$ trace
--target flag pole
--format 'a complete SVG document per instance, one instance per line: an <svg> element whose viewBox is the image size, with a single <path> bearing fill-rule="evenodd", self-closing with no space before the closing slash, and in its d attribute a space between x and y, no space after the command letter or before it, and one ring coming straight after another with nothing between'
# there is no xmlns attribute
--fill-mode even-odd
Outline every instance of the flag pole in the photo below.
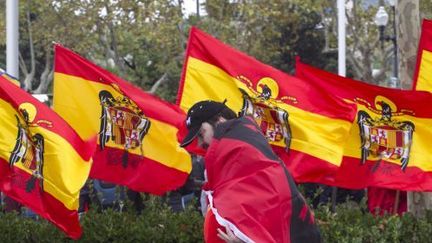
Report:
<svg viewBox="0 0 432 243"><path fill-rule="evenodd" d="M19 78L19 18L19 0L7 0L6 3L6 54L7 58L6 69L7 73L17 79Z"/></svg>
<svg viewBox="0 0 432 243"><path fill-rule="evenodd" d="M338 0L337 2L338 18L338 74L345 77L346 75L346 25L345 4L345 0ZM336 207L337 193L337 187L332 187L331 204L331 212L335 212Z"/></svg>
<svg viewBox="0 0 432 243"><path fill-rule="evenodd" d="M13 77L18 80L19 76L19 56L18 52L19 40L19 28L18 30L19 22L19 9L18 11L19 0L7 0L6 3L6 72ZM1 205L4 206L5 201L3 200L7 197L3 193L1 196ZM9 200L9 204L11 203Z"/></svg>
<svg viewBox="0 0 432 243"><path fill-rule="evenodd" d="M338 74L345 77L346 75L346 25L345 4L345 0L338 0L337 2L338 16Z"/></svg>

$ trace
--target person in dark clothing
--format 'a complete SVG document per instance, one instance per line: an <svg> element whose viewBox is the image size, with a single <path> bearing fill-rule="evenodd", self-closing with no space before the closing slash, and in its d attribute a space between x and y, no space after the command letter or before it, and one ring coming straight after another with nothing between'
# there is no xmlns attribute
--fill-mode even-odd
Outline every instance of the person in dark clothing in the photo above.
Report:
<svg viewBox="0 0 432 243"><path fill-rule="evenodd" d="M10 212L15 211L19 213L20 212L21 212L22 205L18 202L7 196L3 194L3 210L6 212Z"/></svg>
<svg viewBox="0 0 432 243"><path fill-rule="evenodd" d="M140 215L144 207L144 203L143 198L140 193L132 190L125 187L99 180L88 180L85 184L80 190L79 205L78 212L80 216L87 212L92 205L96 205L98 210L103 210L108 208L112 208L117 211L123 210L126 206L126 198L130 201L136 213Z"/></svg>
<svg viewBox="0 0 432 243"><path fill-rule="evenodd" d="M362 199L363 199L365 195L365 191L363 190L353 190L341 188L337 188L336 195L336 199L335 203L338 204L344 203L348 201L352 201L358 203L360 203ZM331 199L332 195L333 187L324 185L320 185L323 191L320 196L319 199L319 204L324 204L331 203Z"/></svg>
<svg viewBox="0 0 432 243"><path fill-rule="evenodd" d="M87 181L81 189L80 192L79 200L79 204L78 213L81 215L86 212L87 212L90 207L91 202L90 189Z"/></svg>
<svg viewBox="0 0 432 243"><path fill-rule="evenodd" d="M200 197L201 192L201 188L204 182L204 165L200 156L192 155L192 169L184 185L178 189L169 193L168 198L168 204L174 212L179 212L185 210L188 204L191 203L194 198L198 200ZM199 209L201 208L201 205L198 205Z"/></svg>
<svg viewBox="0 0 432 243"><path fill-rule="evenodd" d="M98 205L99 210L104 210L110 208L114 209L116 211L122 211L125 204L126 195L124 187L118 186L112 183L106 182L101 180L93 179L93 190L92 201Z"/></svg>
<svg viewBox="0 0 432 243"><path fill-rule="evenodd" d="M320 205L326 205L332 203L332 194L334 187L316 183L305 183L301 184L304 189L305 197L309 199L314 208L316 208ZM358 203L364 198L365 194L365 190L353 190L341 188L336 188L336 193L335 204L341 204L350 201Z"/></svg>
<svg viewBox="0 0 432 243"><path fill-rule="evenodd" d="M208 180L204 186L208 197L209 205L209 210L206 216L204 226L204 237L206 242L304 242L321 242L320 234L312 214L298 190L290 174L281 160L275 155L266 139L252 117L248 116L237 118L235 113L223 103L212 101L201 101L192 106L188 112L186 122L189 132L183 140L181 146L188 146L194 139L198 139L198 145L207 150L205 158L205 166Z"/></svg>
<svg viewBox="0 0 432 243"><path fill-rule="evenodd" d="M142 197L141 193L130 189L127 189L126 193L128 200L130 200L131 201L135 211L137 214L141 214L145 207L143 196Z"/></svg>

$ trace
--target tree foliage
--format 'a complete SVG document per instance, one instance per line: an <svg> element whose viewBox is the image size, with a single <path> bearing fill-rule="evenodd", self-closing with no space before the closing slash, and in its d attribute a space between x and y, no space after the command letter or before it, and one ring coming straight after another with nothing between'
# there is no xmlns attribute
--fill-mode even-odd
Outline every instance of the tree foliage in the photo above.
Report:
<svg viewBox="0 0 432 243"><path fill-rule="evenodd" d="M317 27L321 20L315 6L306 1L238 1L233 3L226 0L224 4L220 4L220 1L208 0L207 5L208 16L199 22L200 26L206 31L215 35L222 40L266 63L288 72L293 72L295 56L299 55L304 61L321 66L323 42L323 33Z"/></svg>
<svg viewBox="0 0 432 243"><path fill-rule="evenodd" d="M425 18L428 19L432 19L432 1L428 0L420 0L420 15L421 19Z"/></svg>
<svg viewBox="0 0 432 243"><path fill-rule="evenodd" d="M54 0L49 2L41 0L21 0L20 7L20 78L27 90L39 93L50 92L53 68L52 42L58 42L148 91L154 92L168 100L173 101L178 87L189 27L195 25L229 44L266 63L288 72L292 72L296 55L300 56L305 63L336 72L337 48L336 32L337 25L335 1L299 0L284 1L224 0L208 0L203 3L208 15L182 15L183 0L132 0L128 1L108 0ZM373 18L377 8L370 0L347 1L353 5L347 12L348 23L347 30L347 59L348 73L355 78L377 83L390 74L391 43L386 43L384 51L379 48L377 27L373 24ZM432 12L430 1L421 0L422 16L430 17ZM0 28L5 28L5 0L0 5ZM0 67L5 68L5 52L0 57ZM0 39L0 47L5 48L5 34ZM372 76L372 68L382 70Z"/></svg>
<svg viewBox="0 0 432 243"><path fill-rule="evenodd" d="M102 66L145 89L149 89L160 78L168 84L178 82L184 47L185 33L180 33L178 24L183 20L180 7L173 1L143 1L139 0L129 1L112 1L106 0L84 1L59 0L53 1L49 4L41 0L28 0L20 4L20 30L21 80L24 80L24 88L37 93L47 92L48 85L40 86L44 81L51 82L53 67L52 60L52 42L58 42ZM166 94L172 96L173 92ZM4 39L0 43L4 45Z"/></svg>

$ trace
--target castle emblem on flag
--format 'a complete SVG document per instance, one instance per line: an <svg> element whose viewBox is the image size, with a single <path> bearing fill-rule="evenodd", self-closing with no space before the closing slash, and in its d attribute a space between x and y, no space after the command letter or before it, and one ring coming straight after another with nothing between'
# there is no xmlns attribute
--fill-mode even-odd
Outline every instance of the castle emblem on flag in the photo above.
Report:
<svg viewBox="0 0 432 243"><path fill-rule="evenodd" d="M122 161L122 166L127 167L128 159L128 151L131 149L139 148L142 156L143 152L142 143L145 136L148 132L151 124L150 120L146 117L140 108L131 100L117 89L120 95L114 97L109 91L103 90L99 92L99 97L101 104L102 111L100 119L99 146L102 151L110 140L111 141L118 145L123 146L124 150Z"/></svg>
<svg viewBox="0 0 432 243"><path fill-rule="evenodd" d="M43 188L43 175L44 153L44 138L40 133L32 134L29 128L37 126L41 123L44 123L48 126L52 126L51 122L43 120L35 121L36 113L37 111L34 105L30 103L24 103L19 106L19 115L15 115L17 123L18 132L14 148L9 159L9 164L11 168L20 161L26 169L31 171L32 175L30 179L26 183L26 191L30 192L34 189L37 178L39 179L41 191Z"/></svg>
<svg viewBox="0 0 432 243"><path fill-rule="evenodd" d="M243 106L240 112L240 116L247 115L251 115L257 123L264 135L271 144L283 142L288 153L291 142L291 128L288 119L290 114L286 111L278 106L284 102L284 100L289 100L294 103L298 103L295 98L285 96L280 99L277 99L279 91L279 88L276 81L268 77L262 78L257 82L256 89L254 89L251 81L247 78L243 76L239 76L237 79L246 84L249 92L240 88L243 95Z"/></svg>
<svg viewBox="0 0 432 243"><path fill-rule="evenodd" d="M375 108L367 104L368 109L375 113L381 112L381 117L373 119L367 112L363 111L358 112L357 122L360 130L361 146L361 163L364 164L368 157L378 159L378 163L383 159L399 160L401 164L401 168L404 172L408 164L410 155L410 151L413 139L413 134L415 127L413 123L409 121L402 121L393 119L393 116L398 116L414 112L406 110L398 112L395 104L386 98L378 95L375 100ZM361 103L367 103L363 99Z"/></svg>

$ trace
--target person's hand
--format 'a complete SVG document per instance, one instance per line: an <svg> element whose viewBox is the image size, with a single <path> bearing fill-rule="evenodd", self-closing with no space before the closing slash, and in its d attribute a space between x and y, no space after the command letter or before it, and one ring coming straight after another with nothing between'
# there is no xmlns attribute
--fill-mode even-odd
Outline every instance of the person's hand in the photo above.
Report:
<svg viewBox="0 0 432 243"><path fill-rule="evenodd" d="M224 231L219 228L217 229L218 233L218 237L228 243L242 243L244 242L234 235L234 233L227 227L225 227L226 233Z"/></svg>

